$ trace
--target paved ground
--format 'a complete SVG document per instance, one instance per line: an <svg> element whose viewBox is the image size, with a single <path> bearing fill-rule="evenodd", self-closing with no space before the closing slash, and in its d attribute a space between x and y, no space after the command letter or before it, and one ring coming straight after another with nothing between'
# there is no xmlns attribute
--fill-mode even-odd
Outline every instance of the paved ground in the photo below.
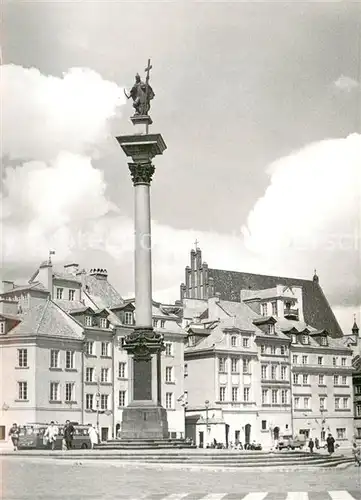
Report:
<svg viewBox="0 0 361 500"><path fill-rule="evenodd" d="M145 468L135 464L129 466L102 460L76 462L51 459L29 459L21 460L9 457L3 457L0 463L2 500L47 500L51 499L88 500L138 500L142 499L153 500L244 500L361 500L361 468L350 467L343 469L322 470L316 469L306 470L296 470L286 473L278 470L220 471L213 471L158 468Z"/></svg>

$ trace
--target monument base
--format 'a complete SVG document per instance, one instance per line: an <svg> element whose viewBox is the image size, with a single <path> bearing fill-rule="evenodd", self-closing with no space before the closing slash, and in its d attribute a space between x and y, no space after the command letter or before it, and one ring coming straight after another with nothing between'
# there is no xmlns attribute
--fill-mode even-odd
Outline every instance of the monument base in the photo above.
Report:
<svg viewBox="0 0 361 500"><path fill-rule="evenodd" d="M159 405L145 404L139 405L131 405L125 408L124 408L122 416L121 439L157 439L168 438L169 434L168 430L167 413L165 409Z"/></svg>

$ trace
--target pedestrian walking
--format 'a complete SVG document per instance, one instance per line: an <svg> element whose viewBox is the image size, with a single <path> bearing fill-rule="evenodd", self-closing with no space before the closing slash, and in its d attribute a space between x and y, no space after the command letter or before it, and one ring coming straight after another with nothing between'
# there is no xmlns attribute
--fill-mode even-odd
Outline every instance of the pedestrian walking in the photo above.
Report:
<svg viewBox="0 0 361 500"><path fill-rule="evenodd" d="M355 462L355 466L361 467L361 450L359 445L355 442L354 441L352 451L354 458Z"/></svg>
<svg viewBox="0 0 361 500"><path fill-rule="evenodd" d="M93 425L89 427L88 433L91 443L91 449L94 449L94 445L97 444L98 444L99 440L98 439L98 432L96 428Z"/></svg>
<svg viewBox="0 0 361 500"><path fill-rule="evenodd" d="M310 453L313 453L314 445L314 441L312 440L312 436L309 441L308 448L309 446Z"/></svg>
<svg viewBox="0 0 361 500"><path fill-rule="evenodd" d="M332 435L333 434L329 433L326 441L327 443L327 449L329 454L331 455L334 453L335 449L335 440Z"/></svg>
<svg viewBox="0 0 361 500"><path fill-rule="evenodd" d="M54 421L51 421L44 434L44 438L49 446L50 446L52 450L54 450L57 437L59 433L59 429L58 428L54 423Z"/></svg>
<svg viewBox="0 0 361 500"><path fill-rule="evenodd" d="M14 450L14 451L18 451L19 437L20 430L16 423L13 423L13 424L9 431L9 436L11 439L13 444Z"/></svg>
<svg viewBox="0 0 361 500"><path fill-rule="evenodd" d="M319 440L316 436L315 441L315 446L318 451L320 449L320 445Z"/></svg>
<svg viewBox="0 0 361 500"><path fill-rule="evenodd" d="M75 431L74 427L69 420L67 420L64 429L64 438L66 445L67 450L70 450L72 447L72 443Z"/></svg>

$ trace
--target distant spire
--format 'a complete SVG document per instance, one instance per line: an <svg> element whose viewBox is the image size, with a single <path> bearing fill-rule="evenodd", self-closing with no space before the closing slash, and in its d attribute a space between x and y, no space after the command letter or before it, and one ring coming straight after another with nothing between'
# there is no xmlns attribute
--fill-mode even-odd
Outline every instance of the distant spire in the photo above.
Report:
<svg viewBox="0 0 361 500"><path fill-rule="evenodd" d="M319 281L319 277L318 277L316 269L314 271L313 281L314 283L318 283Z"/></svg>
<svg viewBox="0 0 361 500"><path fill-rule="evenodd" d="M352 329L352 333L355 335L358 335L359 331L359 328L356 322L356 314L354 314L354 321Z"/></svg>

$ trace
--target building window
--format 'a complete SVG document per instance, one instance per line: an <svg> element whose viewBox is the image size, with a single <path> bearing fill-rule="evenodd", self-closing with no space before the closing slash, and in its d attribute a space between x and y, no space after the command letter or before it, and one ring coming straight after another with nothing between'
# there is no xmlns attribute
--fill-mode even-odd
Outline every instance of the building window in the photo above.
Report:
<svg viewBox="0 0 361 500"><path fill-rule="evenodd" d="M109 369L107 368L101 368L101 382L103 383L107 383L108 381Z"/></svg>
<svg viewBox="0 0 361 500"><path fill-rule="evenodd" d="M324 375L322 374L320 374L318 378L318 384L323 386L324 385L325 385L324 379Z"/></svg>
<svg viewBox="0 0 361 500"><path fill-rule="evenodd" d="M271 379L274 380L277 378L277 366L275 365L271 365Z"/></svg>
<svg viewBox="0 0 361 500"><path fill-rule="evenodd" d="M184 377L187 377L188 375L188 365L186 362L184 365Z"/></svg>
<svg viewBox="0 0 361 500"><path fill-rule="evenodd" d="M28 367L28 362L27 349L18 349L18 367L24 368Z"/></svg>
<svg viewBox="0 0 361 500"><path fill-rule="evenodd" d="M267 422L266 420L262 420L261 423L261 430L267 430Z"/></svg>
<svg viewBox="0 0 361 500"><path fill-rule="evenodd" d="M306 344L305 345L309 344L309 336L304 334L301 336L301 340L302 344Z"/></svg>
<svg viewBox="0 0 361 500"><path fill-rule="evenodd" d="M281 355L285 355L286 353L286 348L283 344L280 348L280 351Z"/></svg>
<svg viewBox="0 0 361 500"><path fill-rule="evenodd" d="M157 319L153 319L153 327L156 328L157 328L158 324L158 320Z"/></svg>
<svg viewBox="0 0 361 500"><path fill-rule="evenodd" d="M343 405L343 409L348 409L349 407L349 398L347 397L343 397L342 399Z"/></svg>
<svg viewBox="0 0 361 500"><path fill-rule="evenodd" d="M110 346L109 342L102 342L101 345L101 356L105 357L109 357L109 350L110 352L109 346Z"/></svg>
<svg viewBox="0 0 361 500"><path fill-rule="evenodd" d="M75 297L75 290L71 289L70 289L68 293L69 302L70 301L74 301Z"/></svg>
<svg viewBox="0 0 361 500"><path fill-rule="evenodd" d="M302 358L302 364L308 364L308 357L307 355L303 355Z"/></svg>
<svg viewBox="0 0 361 500"><path fill-rule="evenodd" d="M261 345L260 347L261 351L261 354L265 354L265 345Z"/></svg>
<svg viewBox="0 0 361 500"><path fill-rule="evenodd" d="M165 320L161 320L160 328L161 326L161 328L165 328Z"/></svg>
<svg viewBox="0 0 361 500"><path fill-rule="evenodd" d="M50 353L50 368L59 368L59 350L51 350Z"/></svg>
<svg viewBox="0 0 361 500"><path fill-rule="evenodd" d="M173 407L173 393L169 392L167 392L166 395L166 409L172 409Z"/></svg>
<svg viewBox="0 0 361 500"><path fill-rule="evenodd" d="M238 359L236 358L231 358L231 372L234 373L238 373Z"/></svg>
<svg viewBox="0 0 361 500"><path fill-rule="evenodd" d="M276 346L271 346L271 355L276 355Z"/></svg>
<svg viewBox="0 0 361 500"><path fill-rule="evenodd" d="M261 365L261 379L267 379L267 365Z"/></svg>
<svg viewBox="0 0 361 500"><path fill-rule="evenodd" d="M94 382L94 368L92 367L86 367L86 382Z"/></svg>
<svg viewBox="0 0 361 500"><path fill-rule="evenodd" d="M320 397L319 400L319 406L321 410L325 410L326 408L326 398L324 397Z"/></svg>
<svg viewBox="0 0 361 500"><path fill-rule="evenodd" d="M295 373L293 373L293 382L295 385L299 385L299 374Z"/></svg>
<svg viewBox="0 0 361 500"><path fill-rule="evenodd" d="M341 378L341 381L342 385L347 385L347 376L343 375Z"/></svg>
<svg viewBox="0 0 361 500"><path fill-rule="evenodd" d="M243 374L250 374L250 362L249 358L244 358L243 361Z"/></svg>
<svg viewBox="0 0 361 500"><path fill-rule="evenodd" d="M248 348L249 346L249 338L247 337L243 337L242 342L243 349L244 348Z"/></svg>
<svg viewBox="0 0 361 500"><path fill-rule="evenodd" d="M5 321L0 321L0 334L5 334Z"/></svg>
<svg viewBox="0 0 361 500"><path fill-rule="evenodd" d="M267 316L268 309L267 304L268 303L265 303L261 304L261 312L262 316Z"/></svg>
<svg viewBox="0 0 361 500"><path fill-rule="evenodd" d="M286 404L288 403L288 391L286 390L281 390L281 404L287 405Z"/></svg>
<svg viewBox="0 0 361 500"><path fill-rule="evenodd" d="M237 345L237 337L235 336L231 336L231 345L232 347L236 347Z"/></svg>
<svg viewBox="0 0 361 500"><path fill-rule="evenodd" d="M292 360L293 364L298 364L298 357L297 355L293 355Z"/></svg>
<svg viewBox="0 0 361 500"><path fill-rule="evenodd" d="M341 366L346 366L347 359L344 357L342 357L341 360Z"/></svg>
<svg viewBox="0 0 361 500"><path fill-rule="evenodd" d="M61 300L63 297L63 288L57 288L56 291L56 299Z"/></svg>
<svg viewBox="0 0 361 500"><path fill-rule="evenodd" d="M302 378L303 382L303 385L309 385L309 375L307 374L303 374Z"/></svg>
<svg viewBox="0 0 361 500"><path fill-rule="evenodd" d="M100 318L100 328L105 329L107 329L108 323L108 322L107 318Z"/></svg>
<svg viewBox="0 0 361 500"><path fill-rule="evenodd" d="M346 428L336 428L336 431L337 439L346 439Z"/></svg>
<svg viewBox="0 0 361 500"><path fill-rule="evenodd" d="M336 410L340 409L340 399L341 398L337 397L335 399L335 408Z"/></svg>
<svg viewBox="0 0 361 500"><path fill-rule="evenodd" d="M281 380L286 380L287 372L287 367L283 366L281 366Z"/></svg>
<svg viewBox="0 0 361 500"><path fill-rule="evenodd" d="M294 397L294 408L297 409L299 408L300 398L298 397Z"/></svg>
<svg viewBox="0 0 361 500"><path fill-rule="evenodd" d="M268 390L266 389L262 389L262 403L263 405L268 403Z"/></svg>
<svg viewBox="0 0 361 500"><path fill-rule="evenodd" d="M173 381L173 367L166 367L166 373L165 380L166 378L166 383L172 383Z"/></svg>
<svg viewBox="0 0 361 500"><path fill-rule="evenodd" d="M304 397L304 409L309 409L309 399L308 397Z"/></svg>
<svg viewBox="0 0 361 500"><path fill-rule="evenodd" d="M219 357L219 372L221 373L225 373L226 371L226 358L221 357L220 359Z"/></svg>
<svg viewBox="0 0 361 500"><path fill-rule="evenodd" d="M248 387L244 387L243 394L243 398L244 402L249 402L250 396L250 388Z"/></svg>
<svg viewBox="0 0 361 500"><path fill-rule="evenodd" d="M361 404L357 404L356 407L356 415L357 417L361 417Z"/></svg>
<svg viewBox="0 0 361 500"><path fill-rule="evenodd" d="M296 334L292 334L291 337L291 342L292 344L296 344L297 342L297 336Z"/></svg>
<svg viewBox="0 0 361 500"><path fill-rule="evenodd" d="M133 323L133 313L129 311L126 311L124 314L124 324L127 325L132 325Z"/></svg>
<svg viewBox="0 0 361 500"><path fill-rule="evenodd" d="M93 409L93 405L94 395L92 394L86 394L86 410L91 410Z"/></svg>
<svg viewBox="0 0 361 500"><path fill-rule="evenodd" d="M85 351L87 355L94 355L94 342L92 341L87 341L85 345Z"/></svg>
<svg viewBox="0 0 361 500"><path fill-rule="evenodd" d="M272 389L272 404L277 404L278 402L278 390L276 389Z"/></svg>
<svg viewBox="0 0 361 500"><path fill-rule="evenodd" d="M337 357L333 357L333 366L337 366Z"/></svg>
<svg viewBox="0 0 361 500"><path fill-rule="evenodd" d="M237 402L238 400L238 387L232 387L232 402Z"/></svg>
<svg viewBox="0 0 361 500"><path fill-rule="evenodd" d="M327 337L325 336L321 336L320 339L320 344L323 346L327 346Z"/></svg>
<svg viewBox="0 0 361 500"><path fill-rule="evenodd" d="M354 387L354 391L355 395L361 395L361 385L357 385Z"/></svg>
<svg viewBox="0 0 361 500"><path fill-rule="evenodd" d="M275 334L275 325L272 323L267 325L268 330L268 334L272 335Z"/></svg>
<svg viewBox="0 0 361 500"><path fill-rule="evenodd" d="M318 365L323 365L323 357L322 356L318 356Z"/></svg>
<svg viewBox="0 0 361 500"><path fill-rule="evenodd" d="M337 385L335 386L339 385L339 377L338 375L334 375L334 385Z"/></svg>
<svg viewBox="0 0 361 500"><path fill-rule="evenodd" d="M18 382L18 399L21 400L28 400L28 387L27 382Z"/></svg>
<svg viewBox="0 0 361 500"><path fill-rule="evenodd" d="M173 354L172 343L169 342L165 344L165 352L166 356L172 356Z"/></svg>
<svg viewBox="0 0 361 500"><path fill-rule="evenodd" d="M74 383L70 382L67 382L65 386L65 401L68 402L74 401Z"/></svg>
<svg viewBox="0 0 361 500"><path fill-rule="evenodd" d="M66 351L66 369L74 369L74 351Z"/></svg>
<svg viewBox="0 0 361 500"><path fill-rule="evenodd" d="M121 407L125 407L126 405L126 392L125 390L121 390L119 391L118 402L118 406Z"/></svg>
<svg viewBox="0 0 361 500"><path fill-rule="evenodd" d="M219 400L222 402L226 401L225 400L226 392L226 388L225 386L221 386L219 389Z"/></svg>
<svg viewBox="0 0 361 500"><path fill-rule="evenodd" d="M51 382L50 385L50 401L59 401L59 383L57 382Z"/></svg>
<svg viewBox="0 0 361 500"><path fill-rule="evenodd" d="M108 401L109 397L108 394L101 394L100 401L100 406L101 410L108 410Z"/></svg>
<svg viewBox="0 0 361 500"><path fill-rule="evenodd" d="M125 378L125 374L126 364L125 362L119 362L118 367L118 378Z"/></svg>
<svg viewBox="0 0 361 500"><path fill-rule="evenodd" d="M92 327L92 317L88 315L86 315L85 318L85 326L90 327Z"/></svg>
<svg viewBox="0 0 361 500"><path fill-rule="evenodd" d="M272 302L272 316L278 316L278 314L277 301L273 301L275 302Z"/></svg>

